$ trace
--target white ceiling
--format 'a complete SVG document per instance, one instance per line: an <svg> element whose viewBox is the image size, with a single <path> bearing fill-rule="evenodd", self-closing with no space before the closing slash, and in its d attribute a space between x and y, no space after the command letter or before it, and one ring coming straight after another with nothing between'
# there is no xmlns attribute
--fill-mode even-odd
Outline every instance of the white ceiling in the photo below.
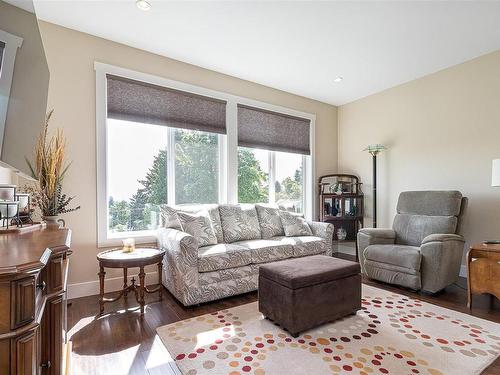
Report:
<svg viewBox="0 0 500 375"><path fill-rule="evenodd" d="M172 2L151 0L152 8L148 13L137 9L134 0L112 1L61 1L35 0L36 14L43 20L244 79L335 105L340 105L462 62L492 51L500 49L500 1L486 2L318 2L314 1L292 2L249 1L245 2ZM332 82L338 76L345 77L341 83Z"/></svg>

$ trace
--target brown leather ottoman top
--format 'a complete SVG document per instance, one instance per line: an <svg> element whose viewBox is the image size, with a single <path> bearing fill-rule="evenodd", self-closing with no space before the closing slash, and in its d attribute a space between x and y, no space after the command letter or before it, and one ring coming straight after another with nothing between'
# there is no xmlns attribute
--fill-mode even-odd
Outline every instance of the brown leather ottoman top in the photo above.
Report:
<svg viewBox="0 0 500 375"><path fill-rule="evenodd" d="M285 260L263 265L260 268L259 273L260 277L264 277L291 289L296 289L319 284L355 275L360 273L360 266L358 263L328 256L322 255L311 256Z"/></svg>

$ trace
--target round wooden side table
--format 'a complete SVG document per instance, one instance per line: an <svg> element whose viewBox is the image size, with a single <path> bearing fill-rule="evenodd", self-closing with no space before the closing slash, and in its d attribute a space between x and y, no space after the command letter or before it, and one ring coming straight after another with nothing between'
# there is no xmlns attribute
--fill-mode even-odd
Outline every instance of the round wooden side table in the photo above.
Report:
<svg viewBox="0 0 500 375"><path fill-rule="evenodd" d="M96 256L99 263L100 299L99 297L100 311L99 315L102 315L104 311L104 304L108 302L113 302L133 291L136 299L140 306L141 318L144 314L145 298L145 293L153 293L158 292L160 300L162 299L162 262L165 251L157 248L136 248L133 252L127 253L123 252L122 248L103 251ZM105 268L123 268L123 277L124 283L123 288L115 298L104 298L104 292ZM148 289L145 284L145 277L144 266L157 264L159 285L152 289ZM139 285L136 285L136 281L133 277L130 285L128 285L127 272L128 268L132 268L137 266L140 270L139 275Z"/></svg>

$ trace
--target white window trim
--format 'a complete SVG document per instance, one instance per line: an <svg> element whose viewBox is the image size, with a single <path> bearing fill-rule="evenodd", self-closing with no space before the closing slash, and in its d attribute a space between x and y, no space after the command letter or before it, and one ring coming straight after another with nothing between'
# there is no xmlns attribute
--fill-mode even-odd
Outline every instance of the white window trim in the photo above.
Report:
<svg viewBox="0 0 500 375"><path fill-rule="evenodd" d="M5 43L0 71L0 151L2 146L9 100L14 70L16 54L17 54L17 49L21 47L23 42L23 38L17 36L4 31L0 29L0 41Z"/></svg>
<svg viewBox="0 0 500 375"><path fill-rule="evenodd" d="M302 118L310 120L310 135L311 157L304 157L304 183L304 215L309 221L315 217L316 209L314 182L315 178L315 115L259 101L164 78L145 73L103 63L95 62L94 67L96 74L96 133L97 161L97 243L98 247L116 246L121 244L121 239L128 237L134 237L137 243L156 242L155 231L121 232L108 235L108 190L107 125L106 75L110 74L210 97L227 101L226 114L226 120L227 136L219 136L219 155L224 156L218 166L223 170L219 172L219 195L220 203L238 203L238 166L237 103ZM175 191L175 184L169 183L168 200L173 199Z"/></svg>

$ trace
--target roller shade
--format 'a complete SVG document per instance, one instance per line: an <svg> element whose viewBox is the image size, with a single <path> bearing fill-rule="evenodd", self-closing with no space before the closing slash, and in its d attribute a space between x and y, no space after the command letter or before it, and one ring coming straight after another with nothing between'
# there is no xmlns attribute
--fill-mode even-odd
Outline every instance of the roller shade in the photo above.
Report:
<svg viewBox="0 0 500 375"><path fill-rule="evenodd" d="M226 134L226 102L221 100L160 86L111 75L107 75L107 112L108 118L179 128Z"/></svg>
<svg viewBox="0 0 500 375"><path fill-rule="evenodd" d="M238 145L245 147L260 148L269 150L303 154L310 155L310 120L247 106L243 105L238 105Z"/></svg>

